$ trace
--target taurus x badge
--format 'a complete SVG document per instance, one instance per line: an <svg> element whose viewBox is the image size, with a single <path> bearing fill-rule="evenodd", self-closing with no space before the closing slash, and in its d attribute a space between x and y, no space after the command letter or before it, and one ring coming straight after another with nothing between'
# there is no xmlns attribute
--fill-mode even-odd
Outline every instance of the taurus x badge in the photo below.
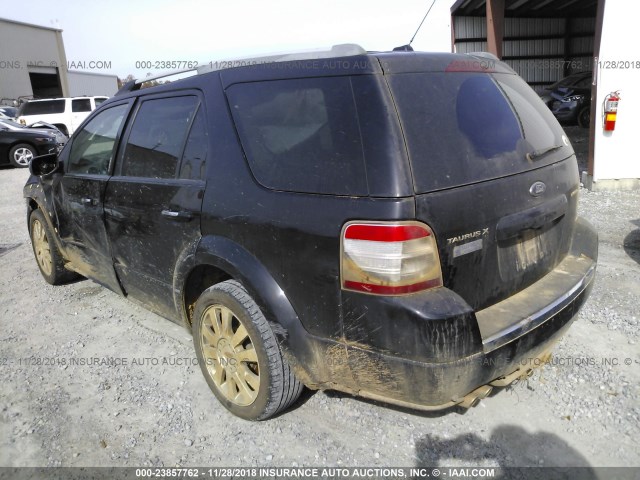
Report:
<svg viewBox="0 0 640 480"><path fill-rule="evenodd" d="M546 190L546 184L540 181L537 181L530 186L529 192L532 196L537 197L543 194Z"/></svg>

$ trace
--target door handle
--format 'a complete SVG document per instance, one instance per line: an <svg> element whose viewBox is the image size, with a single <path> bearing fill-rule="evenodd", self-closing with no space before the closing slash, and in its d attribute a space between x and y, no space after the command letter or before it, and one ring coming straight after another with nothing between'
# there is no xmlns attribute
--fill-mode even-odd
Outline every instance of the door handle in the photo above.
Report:
<svg viewBox="0 0 640 480"><path fill-rule="evenodd" d="M179 221L190 221L193 217L193 213L186 211L178 211L166 209L161 212L162 216L172 220Z"/></svg>
<svg viewBox="0 0 640 480"><path fill-rule="evenodd" d="M516 236L526 229L539 229L565 215L568 206L568 202L565 196L563 195L536 207L504 217L497 224L496 235L499 242Z"/></svg>

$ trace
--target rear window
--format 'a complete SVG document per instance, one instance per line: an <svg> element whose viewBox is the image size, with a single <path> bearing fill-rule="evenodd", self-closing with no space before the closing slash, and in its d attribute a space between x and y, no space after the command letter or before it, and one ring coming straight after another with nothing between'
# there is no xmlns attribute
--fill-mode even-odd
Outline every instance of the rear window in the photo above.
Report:
<svg viewBox="0 0 640 480"><path fill-rule="evenodd" d="M563 142L563 131L549 110L530 87L518 76L507 74L455 73L411 73L391 75L389 80L406 138L414 179L415 190L419 193L487 180L521 172L542 166L570 155L573 151Z"/></svg>
<svg viewBox="0 0 640 480"><path fill-rule="evenodd" d="M63 113L65 109L65 99L59 100L52 100L28 102L24 105L22 110L21 115L37 115L54 114Z"/></svg>
<svg viewBox="0 0 640 480"><path fill-rule="evenodd" d="M331 77L282 80L231 85L227 92L234 120L251 169L258 182L270 189L299 192L344 195L367 195L367 186L362 145L357 114L349 77Z"/></svg>

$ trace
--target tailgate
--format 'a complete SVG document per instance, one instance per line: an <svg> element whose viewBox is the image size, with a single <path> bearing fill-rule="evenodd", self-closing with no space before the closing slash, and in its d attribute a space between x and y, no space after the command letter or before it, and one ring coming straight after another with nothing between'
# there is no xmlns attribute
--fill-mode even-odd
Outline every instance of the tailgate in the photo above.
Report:
<svg viewBox="0 0 640 480"><path fill-rule="evenodd" d="M443 273L444 285L459 294L476 310L486 308L529 286L548 273L567 256L576 217L576 204L579 185L577 164L573 150L560 125L532 89L517 75L508 73L467 71L463 72L445 70L441 72L397 72L386 76L396 105L407 147L416 195L416 217L432 228L437 238Z"/></svg>
<svg viewBox="0 0 640 480"><path fill-rule="evenodd" d="M500 301L527 287L551 271L568 253L576 217L578 187L576 162L573 158L526 173L460 188L417 196L417 218L429 224L436 233L443 273L444 285L459 294L475 309L481 309ZM536 198L530 194L530 187L540 181L546 185L546 191Z"/></svg>

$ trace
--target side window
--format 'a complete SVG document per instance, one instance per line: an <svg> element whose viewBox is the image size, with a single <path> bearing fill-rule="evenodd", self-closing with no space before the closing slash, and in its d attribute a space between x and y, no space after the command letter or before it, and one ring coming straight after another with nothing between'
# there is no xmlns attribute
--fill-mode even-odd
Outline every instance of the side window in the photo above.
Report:
<svg viewBox="0 0 640 480"><path fill-rule="evenodd" d="M200 180L204 178L204 170L207 153L208 141L208 136L203 108L201 107L198 111L191 128L184 152L180 170L179 178L186 179Z"/></svg>
<svg viewBox="0 0 640 480"><path fill-rule="evenodd" d="M96 108L100 105L105 101L108 99L105 97L96 97L94 100Z"/></svg>
<svg viewBox="0 0 640 480"><path fill-rule="evenodd" d="M74 135L69 158L68 172L86 174L107 174L111 160L115 151L116 137L125 117L128 107L127 103L106 109L97 115L86 125Z"/></svg>
<svg viewBox="0 0 640 480"><path fill-rule="evenodd" d="M86 98L88 99L73 99L72 102L72 112L90 112L91 108L90 99Z"/></svg>
<svg viewBox="0 0 640 480"><path fill-rule="evenodd" d="M143 101L136 115L124 152L121 175L126 176L153 178L176 178L177 168L188 131L198 104L198 98L194 96L182 96L148 100Z"/></svg>
<svg viewBox="0 0 640 480"><path fill-rule="evenodd" d="M42 115L62 113L65 111L65 99L59 100L51 100L37 101L27 102L24 106L22 110L21 115Z"/></svg>
<svg viewBox="0 0 640 480"><path fill-rule="evenodd" d="M269 188L288 191L327 194L360 195L368 193L359 123L349 77L330 77L271 81L237 84L230 87L228 93L232 114L251 169L257 181Z"/></svg>
<svg viewBox="0 0 640 480"><path fill-rule="evenodd" d="M579 88L586 88L590 87L592 80L592 78L590 77L585 77L578 82L576 83L576 87Z"/></svg>

